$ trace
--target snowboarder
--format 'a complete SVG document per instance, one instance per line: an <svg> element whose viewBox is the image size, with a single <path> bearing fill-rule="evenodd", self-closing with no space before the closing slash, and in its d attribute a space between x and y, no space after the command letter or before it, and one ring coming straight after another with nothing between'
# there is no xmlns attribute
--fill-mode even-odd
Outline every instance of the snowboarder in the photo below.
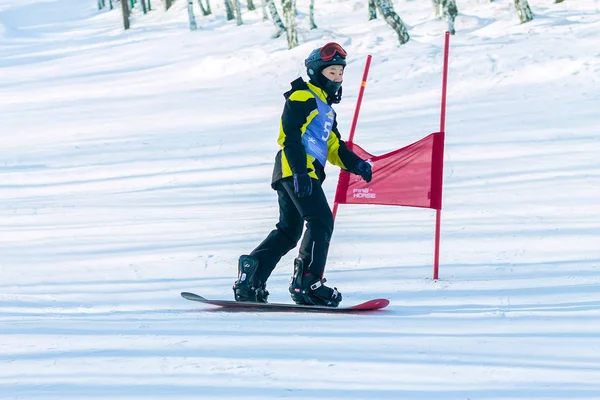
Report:
<svg viewBox="0 0 600 400"><path fill-rule="evenodd" d="M312 51L305 61L309 81L305 82L301 77L291 82L291 90L283 94L286 100L280 123L278 142L280 149L276 156L271 187L278 192L279 221L264 241L249 254L240 256L238 266L238 277L233 286L236 301L267 302L266 282L282 256L291 251L302 237L298 256L294 261L294 272L289 288L293 301L298 304L337 307L343 297L337 289L326 286L323 276L334 221L332 213L321 185L325 178L324 167L327 161L361 177L367 182L371 182L372 172L370 164L360 158L348 148L341 138L337 127L336 114L331 105L341 102L342 82L347 53L339 44L332 42ZM303 222L306 221L306 230L302 238Z"/></svg>

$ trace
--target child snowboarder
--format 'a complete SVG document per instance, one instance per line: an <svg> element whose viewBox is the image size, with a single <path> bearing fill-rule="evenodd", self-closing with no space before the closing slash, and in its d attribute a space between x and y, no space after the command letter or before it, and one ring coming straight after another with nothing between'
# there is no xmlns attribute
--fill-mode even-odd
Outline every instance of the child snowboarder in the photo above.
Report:
<svg viewBox="0 0 600 400"><path fill-rule="evenodd" d="M337 289L326 286L323 275L334 222L332 213L321 185L325 178L324 167L327 161L361 177L367 182L371 182L372 172L370 164L360 158L347 147L337 128L336 114L331 105L341 102L342 83L347 54L339 44L332 42L312 51L305 61L309 81L298 78L291 83L291 90L283 94L286 100L280 123L278 142L281 148L276 156L271 187L278 192L279 220L275 229L248 255L239 256L238 277L233 286L236 301L267 302L266 282L282 256L289 252L302 239L298 257L294 261L294 273L289 288L293 301L298 304L337 307L343 297ZM302 238L303 223L306 222L306 230Z"/></svg>

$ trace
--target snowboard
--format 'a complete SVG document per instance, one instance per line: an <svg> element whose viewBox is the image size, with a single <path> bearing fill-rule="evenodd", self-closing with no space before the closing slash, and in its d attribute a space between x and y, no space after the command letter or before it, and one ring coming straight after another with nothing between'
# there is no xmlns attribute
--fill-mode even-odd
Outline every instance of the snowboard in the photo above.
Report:
<svg viewBox="0 0 600 400"><path fill-rule="evenodd" d="M196 294L188 292L182 292L181 296L185 299L221 307L225 311L265 311L288 312L316 312L339 313L354 313L379 310L384 308L389 304L389 300L385 299L374 299L356 305L343 307L337 307L317 306L279 303L265 303L243 302L224 300L210 300Z"/></svg>

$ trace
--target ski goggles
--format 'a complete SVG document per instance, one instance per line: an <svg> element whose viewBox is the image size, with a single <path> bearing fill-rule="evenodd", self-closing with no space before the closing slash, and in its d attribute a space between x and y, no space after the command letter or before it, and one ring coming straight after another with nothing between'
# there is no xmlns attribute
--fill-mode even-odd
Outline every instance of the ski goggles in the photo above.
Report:
<svg viewBox="0 0 600 400"><path fill-rule="evenodd" d="M321 48L319 52L322 60L327 62L332 60L337 53L341 58L345 59L347 56L347 52L338 44L334 42L331 42L326 44Z"/></svg>

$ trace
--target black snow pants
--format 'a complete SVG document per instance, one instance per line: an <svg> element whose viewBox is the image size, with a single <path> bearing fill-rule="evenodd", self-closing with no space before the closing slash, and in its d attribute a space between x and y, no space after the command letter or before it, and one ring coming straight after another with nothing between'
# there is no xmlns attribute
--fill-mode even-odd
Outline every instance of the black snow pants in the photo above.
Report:
<svg viewBox="0 0 600 400"><path fill-rule="evenodd" d="M265 283L282 257L295 247L302 236L304 221L306 222L306 228L298 255L304 261L305 271L322 279L334 223L332 213L319 180L312 179L312 195L299 198L295 195L293 178L284 178L278 182L276 189L278 194L279 214L279 220L275 228L266 238L250 255L257 258L259 262L257 277L261 282Z"/></svg>

